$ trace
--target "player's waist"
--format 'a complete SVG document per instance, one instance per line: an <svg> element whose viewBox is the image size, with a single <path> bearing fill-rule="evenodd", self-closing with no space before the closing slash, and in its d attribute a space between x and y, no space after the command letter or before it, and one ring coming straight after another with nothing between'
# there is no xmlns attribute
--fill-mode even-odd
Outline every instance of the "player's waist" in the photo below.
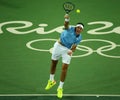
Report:
<svg viewBox="0 0 120 100"><path fill-rule="evenodd" d="M63 46L65 46L60 40L59 38L58 43L61 44Z"/></svg>
<svg viewBox="0 0 120 100"><path fill-rule="evenodd" d="M58 41L59 44L69 49L71 48L71 44L70 46L62 43L60 39Z"/></svg>

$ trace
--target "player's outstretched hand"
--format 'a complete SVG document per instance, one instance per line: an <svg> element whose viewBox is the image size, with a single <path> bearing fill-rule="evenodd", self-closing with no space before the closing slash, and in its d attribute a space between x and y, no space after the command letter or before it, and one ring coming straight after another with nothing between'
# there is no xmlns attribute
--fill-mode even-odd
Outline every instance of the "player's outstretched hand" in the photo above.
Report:
<svg viewBox="0 0 120 100"><path fill-rule="evenodd" d="M69 14L65 14L64 18L67 19L69 19L69 17L70 19Z"/></svg>

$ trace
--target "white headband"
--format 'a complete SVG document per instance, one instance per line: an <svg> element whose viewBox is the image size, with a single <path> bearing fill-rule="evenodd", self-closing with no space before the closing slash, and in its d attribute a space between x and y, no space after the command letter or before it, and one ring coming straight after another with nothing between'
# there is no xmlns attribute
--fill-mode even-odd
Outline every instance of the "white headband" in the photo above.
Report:
<svg viewBox="0 0 120 100"><path fill-rule="evenodd" d="M82 24L77 24L76 27L81 27L83 29L84 28Z"/></svg>

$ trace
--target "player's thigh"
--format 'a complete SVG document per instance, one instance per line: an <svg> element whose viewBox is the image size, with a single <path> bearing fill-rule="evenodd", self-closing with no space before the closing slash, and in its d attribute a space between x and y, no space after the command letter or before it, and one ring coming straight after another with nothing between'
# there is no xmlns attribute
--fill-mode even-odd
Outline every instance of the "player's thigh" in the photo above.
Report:
<svg viewBox="0 0 120 100"><path fill-rule="evenodd" d="M59 43L55 43L52 51L52 59L54 60L58 60L61 56L61 50L58 44Z"/></svg>
<svg viewBox="0 0 120 100"><path fill-rule="evenodd" d="M70 64L71 60L71 56L66 53L62 54L62 62L66 64Z"/></svg>

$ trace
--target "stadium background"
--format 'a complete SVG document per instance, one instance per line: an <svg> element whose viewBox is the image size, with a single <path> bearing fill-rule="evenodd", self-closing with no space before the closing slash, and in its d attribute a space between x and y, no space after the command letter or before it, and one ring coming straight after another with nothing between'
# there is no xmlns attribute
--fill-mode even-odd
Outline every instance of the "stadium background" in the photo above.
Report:
<svg viewBox="0 0 120 100"><path fill-rule="evenodd" d="M24 24L7 24L0 28L4 32L0 34L0 88L1 100L29 100L55 100L58 98L53 94L56 94L56 89L58 84L53 88L49 91L45 91L44 89L47 83L49 76L50 62L51 54L47 52L41 52L30 49L26 47L26 43L32 40L49 38L51 39L55 39L59 38L59 32L53 32L49 34L37 34L36 32L32 32L27 34L14 34L5 29L12 27L22 26ZM83 33L83 39L99 39L108 40L114 42L120 46L120 34L113 32L109 34L98 35L94 35L88 34L88 31L102 26L103 25L88 25L89 22L101 21L105 21L113 23L113 26L101 31L105 32L109 31L116 27L120 26L120 19L119 8L120 1L116 0L72 0L30 0L0 0L0 24L5 22L14 21L28 21L34 23L31 27L20 29L21 32L27 31L40 27L37 25L44 23L49 25L45 29L46 32L51 30L59 26L62 26L64 21L64 15L65 13L62 6L64 2L69 1L74 3L76 7L75 9L79 8L81 10L81 14L77 14L74 9L74 11L70 13L70 24L74 25L79 21L85 23L85 28ZM70 100L74 99L87 100L97 100L95 99L104 100L119 100L120 90L120 78L119 80L120 74L119 72L120 68L120 58L111 58L102 56L96 53L92 53L91 55L85 57L73 58L69 68L68 74L66 80L64 87L64 94L70 94L70 96L64 96L62 100ZM42 48L49 49L53 45L54 41L46 41L40 42L41 41L34 43L34 47L38 48ZM95 49L104 45L104 42L96 42L92 42L80 43L94 49ZM113 55L120 56L120 50L119 46L115 49L107 52L108 55ZM55 78L59 84L59 79L61 68L61 61L59 61ZM31 96L24 96L24 94L31 94ZM73 96L76 94L84 95L82 96ZM97 94L101 95L99 98L95 97ZM77 50L75 54L80 53ZM39 94L35 97L34 94ZM50 96L51 93L55 96ZM38 95L43 94L42 97ZM88 96L84 96L85 93ZM21 94L22 96L16 95ZM49 94L46 96L44 95Z"/></svg>

